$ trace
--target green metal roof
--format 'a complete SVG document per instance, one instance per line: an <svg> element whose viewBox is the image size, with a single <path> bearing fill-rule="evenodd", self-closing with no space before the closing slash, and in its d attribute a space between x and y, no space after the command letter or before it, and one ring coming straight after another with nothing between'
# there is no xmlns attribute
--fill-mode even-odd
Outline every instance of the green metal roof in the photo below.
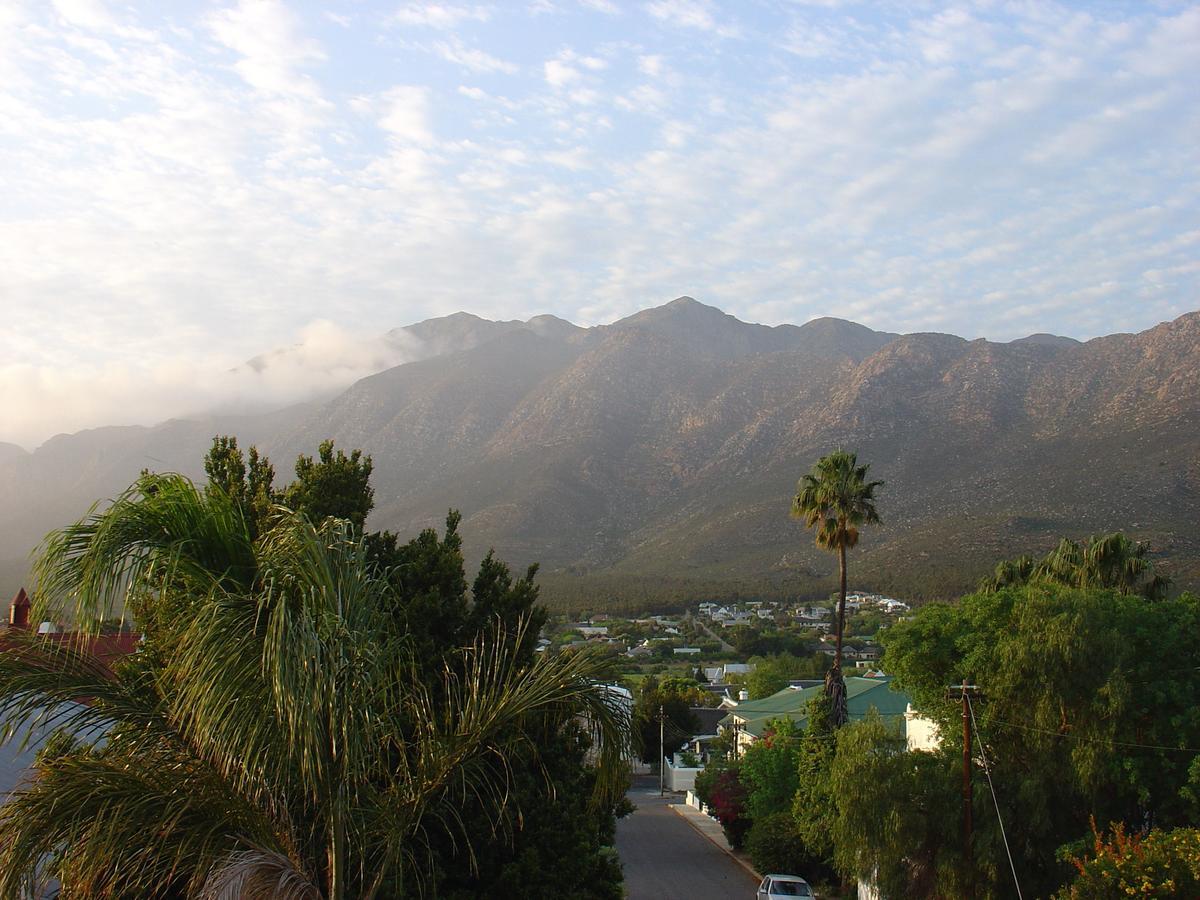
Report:
<svg viewBox="0 0 1200 900"><path fill-rule="evenodd" d="M807 704L811 698L824 690L822 684L799 690L787 688L760 700L739 702L721 722L728 727L735 719L744 724L746 732L758 738L771 720L786 717L802 728L807 727ZM846 677L847 707L850 721L862 720L873 707L886 723L905 725L904 714L911 699L905 694L890 689L891 678Z"/></svg>

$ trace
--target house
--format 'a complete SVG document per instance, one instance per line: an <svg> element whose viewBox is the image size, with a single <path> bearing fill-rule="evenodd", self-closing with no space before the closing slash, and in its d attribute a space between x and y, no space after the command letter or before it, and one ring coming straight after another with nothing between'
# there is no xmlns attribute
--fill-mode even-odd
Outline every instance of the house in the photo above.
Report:
<svg viewBox="0 0 1200 900"><path fill-rule="evenodd" d="M941 738L937 724L932 720L922 715L914 710L910 702L904 714L906 742L908 751L935 751L941 746Z"/></svg>
<svg viewBox="0 0 1200 900"><path fill-rule="evenodd" d="M0 747L0 799L12 790L25 778L37 752L57 726L53 721L35 721L14 732L9 741ZM35 631L53 643L74 643L107 666L136 651L141 641L141 635L125 632L113 634L87 635L63 631L50 622L41 624ZM13 644L18 636L34 632L31 619L32 603L23 587L11 601L7 627L0 629L0 653ZM85 741L94 741L102 737L103 729L93 725L75 730L75 736Z"/></svg>
<svg viewBox="0 0 1200 900"><path fill-rule="evenodd" d="M720 666L708 666L703 669L704 677L711 683L718 683L723 682L731 675L745 675L754 671L756 664L752 663L727 663Z"/></svg>
<svg viewBox="0 0 1200 900"><path fill-rule="evenodd" d="M682 656L693 655L698 655L701 653L701 649L696 647L679 647L677 648L673 648L674 655Z"/></svg>
<svg viewBox="0 0 1200 900"><path fill-rule="evenodd" d="M729 685L718 683L700 684L701 689L712 694L721 700L722 702L732 698L735 689Z"/></svg>
<svg viewBox="0 0 1200 900"><path fill-rule="evenodd" d="M108 667L136 651L141 642L141 635L126 631L90 635L64 631L57 624L50 622L41 622L35 632L54 642L63 644L72 643L79 649L89 654ZM0 635L0 651L6 647L8 633L27 632L34 630L31 621L32 603L25 589L21 588L10 604L8 627Z"/></svg>
<svg viewBox="0 0 1200 900"><path fill-rule="evenodd" d="M742 752L763 735L770 721L781 718L789 718L801 728L807 727L807 702L824 689L822 683L798 690L789 687L761 700L739 702L721 722L722 727L735 729L738 752ZM907 722L905 715L911 706L910 698L901 692L890 690L891 678L864 678L852 676L846 678L848 716L851 722L861 720L873 709L881 716L885 723L904 728Z"/></svg>

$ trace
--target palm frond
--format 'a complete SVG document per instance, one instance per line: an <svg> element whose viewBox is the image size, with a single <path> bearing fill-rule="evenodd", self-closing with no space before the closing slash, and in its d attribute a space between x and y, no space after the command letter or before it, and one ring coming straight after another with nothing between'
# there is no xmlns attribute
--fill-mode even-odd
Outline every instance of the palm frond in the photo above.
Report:
<svg viewBox="0 0 1200 900"><path fill-rule="evenodd" d="M159 696L148 686L133 679L118 679L111 670L90 653L85 641L59 641L36 635L17 633L9 636L8 645L0 654L0 742L8 742L18 733L30 734L30 726L35 724L47 729L62 729L73 734L98 735L117 724L128 726L154 740L174 734L165 719Z"/></svg>
<svg viewBox="0 0 1200 900"><path fill-rule="evenodd" d="M254 849L234 851L214 865L197 896L197 900L321 900L322 893L296 865L291 859L280 853Z"/></svg>
<svg viewBox="0 0 1200 900"><path fill-rule="evenodd" d="M174 885L198 887L216 859L224 857L246 838L269 847L276 843L268 823L203 766L163 745L151 751L140 741L132 754L117 738L100 750L82 749L61 755L38 767L33 782L11 794L0 810L0 896L11 896L24 881L44 881L48 874L59 878L70 895L156 897Z"/></svg>
<svg viewBox="0 0 1200 900"><path fill-rule="evenodd" d="M239 506L218 489L203 491L183 476L171 475L145 475L102 511L97 503L80 521L45 538L35 565L35 604L52 616L70 614L80 629L92 628L128 601L129 593L152 583L160 589L173 580L207 585L215 582L248 590L254 582L256 564L249 529Z"/></svg>

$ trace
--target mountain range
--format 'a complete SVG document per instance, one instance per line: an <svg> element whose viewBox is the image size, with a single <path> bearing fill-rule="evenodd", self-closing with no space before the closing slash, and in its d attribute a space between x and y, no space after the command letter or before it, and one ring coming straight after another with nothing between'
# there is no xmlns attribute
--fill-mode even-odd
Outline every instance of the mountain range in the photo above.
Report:
<svg viewBox="0 0 1200 900"><path fill-rule="evenodd" d="M103 428L52 438L32 453L0 443L0 589L13 593L27 577L28 555L45 532L81 516L92 502L114 496L144 468L201 476L201 460L214 434L236 434L242 446L257 444L286 476L297 453L311 454L325 437L373 456L376 503L369 525L408 534L441 522L450 506L462 510L467 553L476 558L490 547L516 566L539 561L548 600L594 608L616 603L644 609L665 598L747 595L811 596L829 589L836 564L787 513L797 480L819 456L841 445L854 450L886 484L878 494L882 525L868 529L851 555L852 584L917 599L949 596L968 588L1000 558L1050 549L1059 538L1119 529L1151 544L1160 568L1186 589L1200 585L1200 313L1191 313L1138 334L1118 334L1083 342L1047 334L1001 343L930 333L897 335L832 318L772 327L745 323L684 296L609 325L582 328L552 316L496 323L462 312L387 333L409 360L358 381L334 397L263 414L172 420L153 427ZM246 364L265 367L281 349Z"/></svg>

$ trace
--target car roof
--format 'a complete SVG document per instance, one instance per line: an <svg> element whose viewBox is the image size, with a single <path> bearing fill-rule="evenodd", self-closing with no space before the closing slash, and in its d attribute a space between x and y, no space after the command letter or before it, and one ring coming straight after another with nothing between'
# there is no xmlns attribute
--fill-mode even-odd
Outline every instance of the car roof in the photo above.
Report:
<svg viewBox="0 0 1200 900"><path fill-rule="evenodd" d="M803 878L799 876L786 874L770 874L764 877L776 880L807 884L807 881Z"/></svg>

